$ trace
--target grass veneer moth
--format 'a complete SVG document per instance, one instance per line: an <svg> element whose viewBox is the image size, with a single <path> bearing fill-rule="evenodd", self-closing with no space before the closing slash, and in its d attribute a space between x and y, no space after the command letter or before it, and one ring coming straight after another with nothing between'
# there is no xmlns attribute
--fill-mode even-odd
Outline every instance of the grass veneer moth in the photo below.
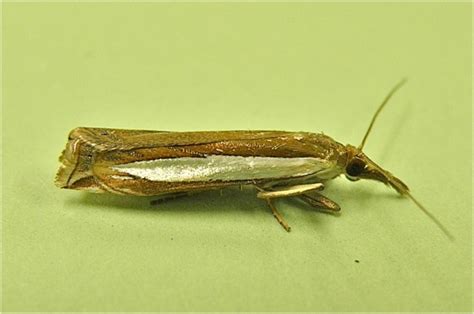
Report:
<svg viewBox="0 0 474 314"><path fill-rule="evenodd" d="M273 204L273 199L285 197L296 197L317 209L336 213L340 208L338 204L320 194L325 182L343 174L350 180L369 179L379 181L394 188L398 193L411 199L448 237L452 238L446 228L411 195L407 186L399 179L379 166L365 155L362 149L378 115L391 97L403 84L404 79L393 88L376 111L361 143L358 147L342 144L325 135L305 132L265 131L221 131L199 132L173 132L79 127L71 131L65 149L60 157L61 164L55 180L56 185L61 188L142 196L159 196L164 199L193 192L239 185L251 185L255 187L257 197L266 201L279 223L289 232L289 226Z"/></svg>

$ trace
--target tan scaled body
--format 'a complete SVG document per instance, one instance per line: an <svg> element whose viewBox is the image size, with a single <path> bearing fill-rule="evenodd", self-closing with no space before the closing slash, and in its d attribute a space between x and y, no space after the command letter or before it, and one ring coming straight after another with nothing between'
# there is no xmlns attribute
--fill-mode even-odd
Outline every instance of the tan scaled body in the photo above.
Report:
<svg viewBox="0 0 474 314"><path fill-rule="evenodd" d="M280 197L297 197L316 208L331 211L340 211L339 205L318 193L324 186L324 182L345 173L349 180L370 179L379 181L392 187L400 193L409 197L447 233L437 220L426 211L409 193L408 187L400 180L370 160L361 150L377 116L392 94L401 86L403 81L391 91L374 116L361 146L344 145L325 135L305 132L262 131L173 132L95 128L76 128L70 132L67 145L60 158L61 164L55 180L56 185L62 188L131 195L168 197L198 191L222 188L235 185L253 185L257 190L257 196L267 202L276 218L286 230L291 230L271 201Z"/></svg>

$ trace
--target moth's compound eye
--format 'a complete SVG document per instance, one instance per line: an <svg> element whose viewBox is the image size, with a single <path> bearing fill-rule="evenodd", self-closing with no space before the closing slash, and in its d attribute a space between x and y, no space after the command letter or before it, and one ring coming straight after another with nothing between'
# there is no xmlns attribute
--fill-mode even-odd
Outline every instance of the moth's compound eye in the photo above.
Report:
<svg viewBox="0 0 474 314"><path fill-rule="evenodd" d="M346 172L349 176L354 177L356 177L360 175L364 170L366 166L366 165L362 160L355 158L351 160L346 168Z"/></svg>

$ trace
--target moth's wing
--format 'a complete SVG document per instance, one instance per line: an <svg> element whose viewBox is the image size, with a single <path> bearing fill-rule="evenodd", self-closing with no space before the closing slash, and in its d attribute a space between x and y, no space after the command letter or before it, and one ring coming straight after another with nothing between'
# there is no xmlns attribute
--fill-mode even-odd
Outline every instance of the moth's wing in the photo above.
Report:
<svg viewBox="0 0 474 314"><path fill-rule="evenodd" d="M141 196L153 196L169 194L180 192L184 192L201 191L213 189L219 189L238 184L245 184L249 182L226 182L218 181L208 182L210 181L202 182L176 182L156 181L152 181L140 178L135 178L128 180L120 179L119 176L111 176L104 173L107 169L102 168L99 173L96 174L96 180L103 190L117 194L125 194Z"/></svg>
<svg viewBox="0 0 474 314"><path fill-rule="evenodd" d="M101 151L121 149L131 149L140 147L143 143L143 141L139 139L148 134L163 134L172 133L174 132L159 131L137 130L112 129L108 128L99 128L79 127L72 130L69 134L69 141L80 139L80 142L92 147L97 151Z"/></svg>
<svg viewBox="0 0 474 314"><path fill-rule="evenodd" d="M195 156L213 154L222 155L285 157L311 157L326 158L331 150L339 148L334 143L340 145L325 135L303 132L267 131L237 131L181 132L151 131L91 128L76 128L70 134L70 139L78 138L83 142L93 147L97 151L131 150L156 148L171 149L177 153L176 157ZM154 158L170 157L169 155L161 155ZM146 159L153 158L147 154Z"/></svg>
<svg viewBox="0 0 474 314"><path fill-rule="evenodd" d="M80 127L71 131L69 139L79 138L84 142L93 146L98 150L128 149L162 147L183 146L205 144L234 140L238 140L243 141L288 136L293 132L273 131L212 131L190 132L176 132L158 131L136 130L111 129L101 128L90 128Z"/></svg>
<svg viewBox="0 0 474 314"><path fill-rule="evenodd" d="M114 165L166 158L192 157L203 158L210 155L280 157L288 158L295 157L311 157L318 158L327 170L334 169L337 164L341 145L328 137L321 134L298 132L270 131L232 131L210 132L169 132L91 128L79 128L71 131L70 140L78 139L89 147L93 147L94 153L93 173L95 178L103 188L111 192L140 195L157 195L165 193L216 188L239 183L235 182L181 182L153 181L135 177L121 178L119 173L113 170Z"/></svg>

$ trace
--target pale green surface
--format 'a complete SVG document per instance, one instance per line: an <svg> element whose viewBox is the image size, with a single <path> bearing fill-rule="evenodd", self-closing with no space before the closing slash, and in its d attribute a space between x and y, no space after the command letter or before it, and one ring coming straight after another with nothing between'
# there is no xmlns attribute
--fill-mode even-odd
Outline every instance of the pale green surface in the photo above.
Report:
<svg viewBox="0 0 474 314"><path fill-rule="evenodd" d="M209 4L179 5L167 4L24 4L6 4L3 9L4 140L3 215L3 311L17 311L286 310L471 311L471 53L470 4ZM369 156L401 177L457 238L453 244L412 204L382 185L337 179L326 192L344 208L341 217L326 216L293 202L281 202L279 206L294 230L288 235L275 221L264 204L250 191L226 190L173 201L151 209L146 198L92 195L57 189L52 182L68 131L77 126L90 126L176 130L261 129L322 131L345 143L358 144L378 103L401 77L409 76L409 83L395 97L377 123L365 149Z"/></svg>

